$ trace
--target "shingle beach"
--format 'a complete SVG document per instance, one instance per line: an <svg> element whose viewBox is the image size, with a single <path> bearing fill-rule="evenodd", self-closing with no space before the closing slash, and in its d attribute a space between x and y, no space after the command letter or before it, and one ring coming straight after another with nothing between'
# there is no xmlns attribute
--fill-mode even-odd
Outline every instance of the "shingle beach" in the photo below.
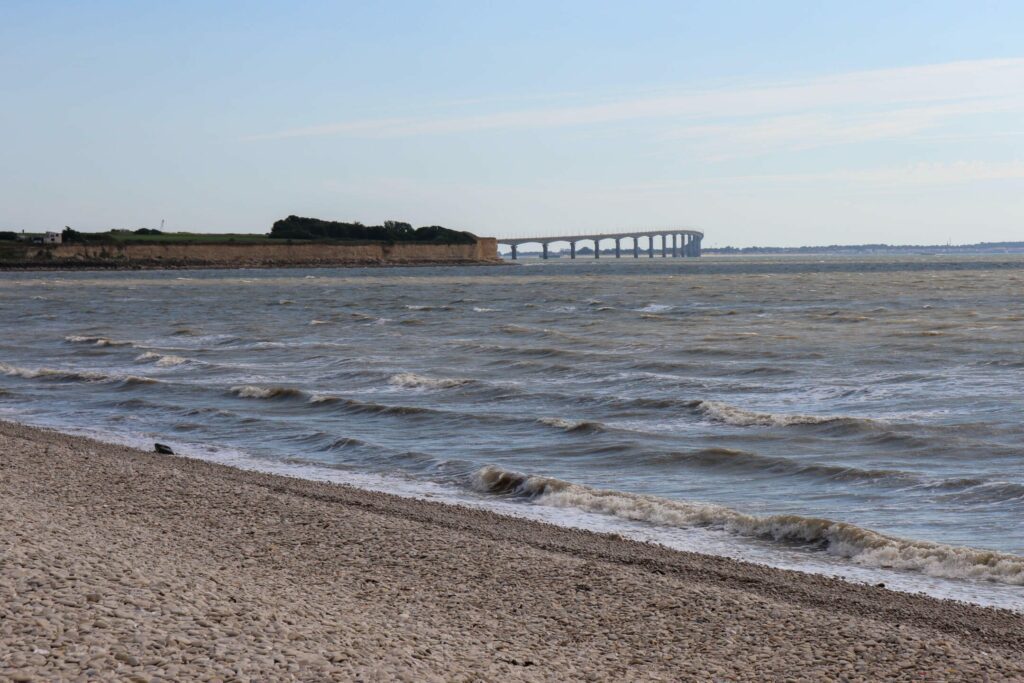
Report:
<svg viewBox="0 0 1024 683"><path fill-rule="evenodd" d="M983 681L1024 680L1024 615L657 547L614 537L337 485L244 471L191 459L150 453L0 421L0 680L444 681L575 680Z"/></svg>

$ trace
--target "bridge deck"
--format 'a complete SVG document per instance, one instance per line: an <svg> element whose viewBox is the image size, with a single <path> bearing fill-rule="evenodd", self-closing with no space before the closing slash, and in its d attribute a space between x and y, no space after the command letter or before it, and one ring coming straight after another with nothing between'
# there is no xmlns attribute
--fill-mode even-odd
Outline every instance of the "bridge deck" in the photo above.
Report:
<svg viewBox="0 0 1024 683"><path fill-rule="evenodd" d="M686 228L670 229L613 233L568 235L564 236L545 236L517 238L497 238L498 244L517 245L531 243L575 242L582 241L631 238L650 237L677 234L685 234L699 239L703 237L703 232Z"/></svg>
<svg viewBox="0 0 1024 683"><path fill-rule="evenodd" d="M623 239L632 240L633 258L639 258L640 252L639 239L647 237L646 253L653 259L655 251L655 237L661 237L660 249L662 257L668 257L670 252L672 257L700 257L703 232L685 228L669 228L656 230L580 235L497 238L497 243L511 246L511 259L517 259L518 245L536 243L542 247L542 258L547 259L549 255L549 245L556 242L567 242L570 246L570 258L576 259L576 243L582 241L592 241L594 245L593 253L595 258L600 258L601 249L600 243L605 240L614 240L615 245L614 254L615 258L621 258L622 247L621 243ZM671 237L671 247L669 243Z"/></svg>

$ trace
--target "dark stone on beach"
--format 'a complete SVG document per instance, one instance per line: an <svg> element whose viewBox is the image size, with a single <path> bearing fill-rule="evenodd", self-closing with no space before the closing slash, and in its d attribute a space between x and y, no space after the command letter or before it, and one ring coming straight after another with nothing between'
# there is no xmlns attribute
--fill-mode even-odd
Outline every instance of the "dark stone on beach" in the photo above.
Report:
<svg viewBox="0 0 1024 683"><path fill-rule="evenodd" d="M154 443L154 449L156 453L173 455L174 453L172 449L168 446L160 443Z"/></svg>

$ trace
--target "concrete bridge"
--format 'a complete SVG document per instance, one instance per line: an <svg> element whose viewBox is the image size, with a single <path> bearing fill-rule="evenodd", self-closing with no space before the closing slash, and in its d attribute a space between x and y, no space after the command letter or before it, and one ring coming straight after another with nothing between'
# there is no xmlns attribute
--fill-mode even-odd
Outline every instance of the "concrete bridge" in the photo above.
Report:
<svg viewBox="0 0 1024 683"><path fill-rule="evenodd" d="M576 246L578 242L594 242L594 258L600 258L601 243L609 240L614 241L614 256L620 258L623 251L623 240L626 240L626 249L631 249L633 258L639 258L642 250L652 259L657 249L663 257L700 257L703 232L686 229L665 229L660 230L583 235L550 236L515 238L497 238L498 245L508 245L511 249L511 259L517 259L519 245L538 243L542 248L542 258L547 259L550 244L557 242L567 242L570 247L570 258L576 258ZM641 248L641 238L645 238L645 249Z"/></svg>

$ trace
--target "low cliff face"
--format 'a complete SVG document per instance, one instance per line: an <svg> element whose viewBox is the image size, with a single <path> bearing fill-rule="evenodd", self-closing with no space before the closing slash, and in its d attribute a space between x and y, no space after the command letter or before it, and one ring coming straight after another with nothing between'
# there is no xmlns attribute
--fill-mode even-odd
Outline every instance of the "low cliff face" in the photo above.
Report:
<svg viewBox="0 0 1024 683"><path fill-rule="evenodd" d="M275 244L190 244L158 243L107 245L67 244L49 248L41 248L29 256L29 265L121 267L262 267L451 264L500 263L495 238L479 238L475 244L374 243L351 245L319 243Z"/></svg>

